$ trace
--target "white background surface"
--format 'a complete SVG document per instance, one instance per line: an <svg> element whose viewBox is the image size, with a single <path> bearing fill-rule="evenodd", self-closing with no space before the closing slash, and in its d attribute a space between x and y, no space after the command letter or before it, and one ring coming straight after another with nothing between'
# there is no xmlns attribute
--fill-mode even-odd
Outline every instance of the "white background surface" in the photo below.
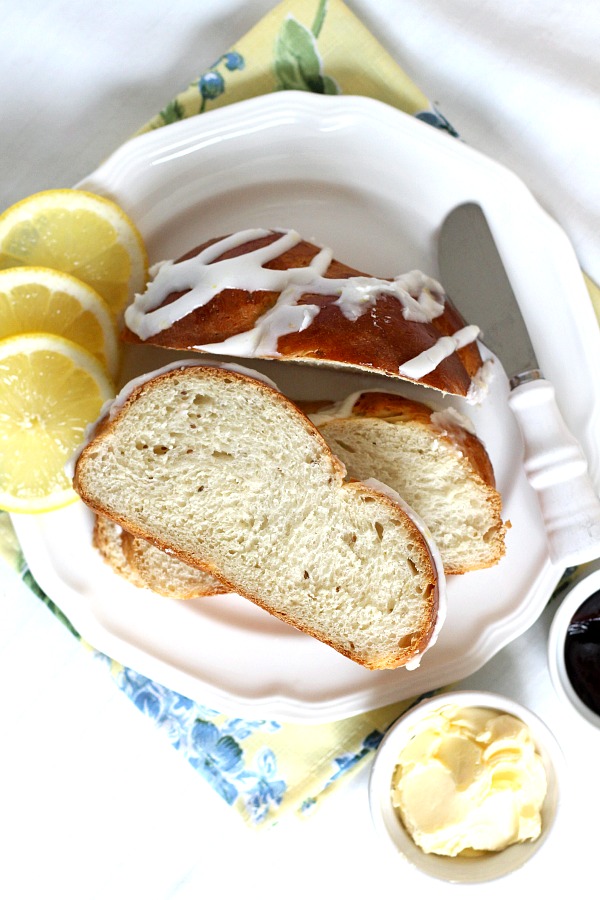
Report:
<svg viewBox="0 0 600 900"><path fill-rule="evenodd" d="M567 757L570 781L562 834L523 870L505 881L468 889L426 882L399 862L383 856L370 826L366 790L367 770L305 822L289 821L266 833L253 834L136 709L45 607L17 584L3 579L0 612L0 671L3 701L0 783L1 835L0 896L15 900L20 897L198 899L213 889L230 896L270 897L335 894L350 898L419 890L420 897L463 897L465 892L491 898L546 889L582 890L595 884L597 865L598 758L600 735L581 725L559 704L549 680L544 647L553 608L467 682L467 686L501 691L532 707L556 733ZM598 176L595 165L599 127L596 66L600 19L596 5L550 0L525 0L516 7L491 0L353 0L349 4L441 109L469 143L515 169L568 232L586 269L600 281ZM24 0L4 11L0 38L1 208L36 190L74 184L275 5L271 0L203 2L180 0L98 0L94 3Z"/></svg>

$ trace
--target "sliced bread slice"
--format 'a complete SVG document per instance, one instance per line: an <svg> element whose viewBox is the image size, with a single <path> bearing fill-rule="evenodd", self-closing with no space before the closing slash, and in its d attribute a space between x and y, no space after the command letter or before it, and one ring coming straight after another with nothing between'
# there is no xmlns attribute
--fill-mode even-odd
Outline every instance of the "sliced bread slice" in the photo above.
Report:
<svg viewBox="0 0 600 900"><path fill-rule="evenodd" d="M394 394L373 391L355 395L334 409L322 409L313 416L330 447L346 467L349 476L363 481L373 476L394 489L421 517L430 529L441 555L446 574L459 574L492 566L505 555L505 535L507 527L502 518L502 499L496 488L493 468L484 444L465 425L464 417L452 410L436 412L425 404Z"/></svg>
<svg viewBox="0 0 600 900"><path fill-rule="evenodd" d="M98 513L109 517L130 533L151 541L189 564L204 567L234 591L369 669L417 665L421 655L437 636L445 611L444 577L438 553L403 506L370 485L344 482L345 471L313 424L292 402L264 382L224 367L189 365L164 372L133 388L104 419L75 463L74 485L84 501Z"/></svg>
<svg viewBox="0 0 600 900"><path fill-rule="evenodd" d="M147 588L158 594L175 599L186 600L198 597L212 596L228 592L227 588L212 575L197 568L188 565L171 554L165 552L142 538L131 535L110 519L102 516L95 516L93 542L103 558L117 574L125 578L138 587Z"/></svg>

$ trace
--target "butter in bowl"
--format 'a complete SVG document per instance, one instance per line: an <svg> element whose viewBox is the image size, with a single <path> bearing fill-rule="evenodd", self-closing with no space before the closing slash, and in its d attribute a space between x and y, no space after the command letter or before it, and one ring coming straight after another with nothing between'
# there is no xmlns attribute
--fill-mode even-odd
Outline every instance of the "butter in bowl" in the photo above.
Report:
<svg viewBox="0 0 600 900"><path fill-rule="evenodd" d="M374 761L369 784L371 812L375 826L389 848L430 877L457 883L477 883L499 878L521 867L546 841L555 824L564 782L562 753L550 731L538 717L515 701L489 692L453 691L430 697L410 709L391 728L382 741Z"/></svg>

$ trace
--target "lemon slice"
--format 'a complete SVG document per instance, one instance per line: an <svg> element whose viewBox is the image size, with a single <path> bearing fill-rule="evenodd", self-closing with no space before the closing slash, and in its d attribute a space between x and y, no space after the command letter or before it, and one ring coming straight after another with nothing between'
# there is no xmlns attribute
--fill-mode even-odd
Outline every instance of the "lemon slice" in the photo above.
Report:
<svg viewBox="0 0 600 900"><path fill-rule="evenodd" d="M78 498L64 467L83 440L86 426L97 419L104 402L114 395L113 385L99 362L91 353L65 338L51 334L31 333L0 340L0 509L22 513L43 512L62 507Z"/></svg>
<svg viewBox="0 0 600 900"><path fill-rule="evenodd" d="M118 350L116 327L107 304L92 288L72 276L48 268L24 266L0 271L0 339L28 332L45 332L60 335L78 343L93 354L113 377L116 372L118 361Z"/></svg>
<svg viewBox="0 0 600 900"><path fill-rule="evenodd" d="M24 265L48 267L75 276L97 291L105 300L114 316L118 317L136 292L143 291L147 278L147 255L143 241L136 227L124 211L112 201L89 192L73 189L57 189L34 194L9 207L0 217L0 269Z"/></svg>

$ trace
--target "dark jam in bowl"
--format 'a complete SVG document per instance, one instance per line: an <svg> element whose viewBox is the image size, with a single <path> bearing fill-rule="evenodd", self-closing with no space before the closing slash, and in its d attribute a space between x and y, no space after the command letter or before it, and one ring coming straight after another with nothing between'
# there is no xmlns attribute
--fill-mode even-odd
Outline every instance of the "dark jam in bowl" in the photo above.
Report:
<svg viewBox="0 0 600 900"><path fill-rule="evenodd" d="M571 619L567 632L564 655L566 671L573 688L584 704L600 716L600 591L596 591L581 605Z"/></svg>

